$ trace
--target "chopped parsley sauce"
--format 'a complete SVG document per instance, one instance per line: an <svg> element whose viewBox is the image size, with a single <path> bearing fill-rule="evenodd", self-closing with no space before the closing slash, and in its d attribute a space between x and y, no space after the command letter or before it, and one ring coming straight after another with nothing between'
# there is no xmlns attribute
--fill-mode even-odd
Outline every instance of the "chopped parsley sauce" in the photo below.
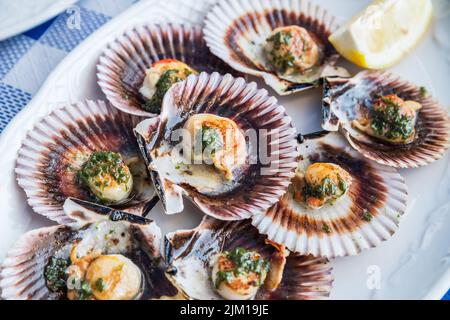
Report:
<svg viewBox="0 0 450 320"><path fill-rule="evenodd" d="M366 212L362 215L362 219L367 222L370 222L373 218L372 214L368 212Z"/></svg>
<svg viewBox="0 0 450 320"><path fill-rule="evenodd" d="M257 278L258 280L253 285L259 287L263 284L263 274L267 274L269 270L270 266L269 262L260 257L256 252L247 250L240 247L238 247L231 251L226 251L223 253L224 257L232 263L232 267L228 269L217 272L216 279L215 287L218 289L222 282L231 283L233 279L241 275L247 275L251 273L255 273L258 277Z"/></svg>
<svg viewBox="0 0 450 320"><path fill-rule="evenodd" d="M88 282L83 280L79 289L76 290L78 300L85 300L89 299L93 296L92 289L89 283Z"/></svg>
<svg viewBox="0 0 450 320"><path fill-rule="evenodd" d="M105 288L106 285L103 279L104 278L98 278L95 283L95 290L99 292L103 292Z"/></svg>
<svg viewBox="0 0 450 320"><path fill-rule="evenodd" d="M428 93L427 89L425 88L427 87L422 86L419 88L420 96L423 98L427 97Z"/></svg>
<svg viewBox="0 0 450 320"><path fill-rule="evenodd" d="M324 232L328 234L331 233L331 229L328 224L323 224L322 229Z"/></svg>
<svg viewBox="0 0 450 320"><path fill-rule="evenodd" d="M44 275L48 289L53 292L67 292L67 282L68 276L66 272L67 268L71 265L70 259L51 257L49 261L44 270ZM92 289L89 283L83 280L80 283L80 287L75 289L77 300L86 300L92 298ZM96 285L97 291L101 284L97 279ZM72 279L72 284L75 285L75 279Z"/></svg>

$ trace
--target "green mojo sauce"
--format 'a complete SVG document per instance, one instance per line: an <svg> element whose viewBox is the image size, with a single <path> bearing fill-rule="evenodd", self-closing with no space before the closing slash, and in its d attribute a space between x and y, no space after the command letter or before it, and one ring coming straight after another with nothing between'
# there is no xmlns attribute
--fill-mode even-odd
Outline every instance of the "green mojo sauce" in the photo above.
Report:
<svg viewBox="0 0 450 320"><path fill-rule="evenodd" d="M234 267L231 269L217 272L215 286L218 289L222 282L231 283L234 278L243 275L247 275L251 273L257 274L259 279L260 280L253 284L259 288L263 283L263 275L269 271L270 266L269 262L264 259L258 255L255 251L250 251L240 247L238 247L231 251L227 251L223 252L224 257L232 262Z"/></svg>

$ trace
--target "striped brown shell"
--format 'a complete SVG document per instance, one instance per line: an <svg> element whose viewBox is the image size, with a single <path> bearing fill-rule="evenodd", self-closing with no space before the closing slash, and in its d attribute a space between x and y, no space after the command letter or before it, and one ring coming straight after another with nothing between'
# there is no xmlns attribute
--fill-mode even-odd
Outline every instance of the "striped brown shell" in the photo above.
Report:
<svg viewBox="0 0 450 320"><path fill-rule="evenodd" d="M64 202L67 197L72 197L94 201L89 191L80 184L78 177L78 171L93 151L111 151L120 153L125 162L134 159L142 169L134 175L134 187L129 200L119 207L139 214L145 203L155 194L152 184L146 173L146 169L133 133L133 128L141 119L133 115L125 114L101 101L86 101L64 107L56 110L38 122L28 133L19 151L15 170L18 183L24 190L28 198L28 202L35 212L59 223L67 223L67 217L62 208Z"/></svg>
<svg viewBox="0 0 450 320"><path fill-rule="evenodd" d="M122 111L136 115L150 117L155 115L142 109L141 105L145 102L139 91L145 77L145 72L153 63L165 59L178 59L198 71L229 73L233 70L210 53L203 39L203 35L200 27L180 24L159 24L157 25L142 25L127 31L113 42L108 45L99 60L97 67L97 73L98 83L111 104Z"/></svg>
<svg viewBox="0 0 450 320"><path fill-rule="evenodd" d="M51 257L61 253L62 257L66 257L64 246L83 238L83 234L92 223L97 223L104 220L108 220L108 217L89 212L68 200L65 206L67 214L74 223L72 227L59 225L30 231L22 236L8 252L1 266L0 281L1 298L15 300L56 300L65 299L63 292L52 292L47 286L44 271ZM127 230L135 243L134 252L119 252L134 262L141 270L143 274L143 292L139 299L150 299L169 298L179 295L178 291L165 276L165 265L160 254L160 247L161 233L159 228L153 221L140 217L131 215L124 215L118 220L116 216L113 224L123 224L127 226Z"/></svg>
<svg viewBox="0 0 450 320"><path fill-rule="evenodd" d="M323 108L323 121L322 125L325 130L335 131L341 129L347 139L352 146L366 157L385 165L401 168L409 168L423 166L441 158L445 151L450 145L450 118L443 108L431 97L426 95L422 89L389 72L373 71L364 71L351 78L327 78L324 85ZM371 110L373 101L379 96L384 96L390 94L396 94L404 100L412 100L420 103L423 108L419 110L416 128L416 136L414 141L405 145L392 145L373 138L353 128L351 122L356 119L363 113Z"/></svg>
<svg viewBox="0 0 450 320"><path fill-rule="evenodd" d="M244 73L260 77L280 95L284 95L314 87L319 85L321 80L325 76L348 76L347 71L341 68L333 67L339 56L327 38L338 28L335 18L324 9L307 0L288 0L284 1L272 0L261 1L257 0L224 0L217 3L206 16L204 31L206 41L212 53L216 55L235 69ZM321 48L322 56L317 68L302 75L298 74L294 77L283 77L273 71L263 52L264 43L271 32L274 28L291 25L297 25L302 27L312 34Z"/></svg>
<svg viewBox="0 0 450 320"><path fill-rule="evenodd" d="M172 270L172 278L184 293L192 299L221 299L214 290L210 277L211 271L210 260L215 254L240 247L250 250L255 250L268 260L277 249L266 242L266 237L258 233L257 229L252 226L249 220L230 222L220 221L206 216L196 229L179 231L167 235L165 243L166 259ZM329 296L333 282L332 269L325 258L316 258L291 254L287 259L282 280L278 288L273 291L268 291L262 286L254 299L261 300L301 300L324 299Z"/></svg>
<svg viewBox="0 0 450 320"><path fill-rule="evenodd" d="M231 190L213 195L201 193L191 186L174 184L163 170L152 172L152 178L167 213L177 213L183 210L182 194L186 195L206 214L222 220L234 220L245 219L258 212L264 212L284 194L296 167L298 154L295 138L295 130L284 108L278 104L276 99L268 95L266 90L258 89L255 83L246 83L243 78L237 78L227 75L201 73L200 75L190 75L187 80L174 85L165 96L160 117L143 121L136 129L143 154L151 168L155 162L153 155L164 145L172 145L170 139L175 129L181 128L191 115L201 113L208 113L228 118L234 121L243 132L261 133L259 148L267 150L266 161L262 161L260 152L251 152L253 162L248 162L239 179L235 181L236 186ZM248 150L259 151L254 142L247 141Z"/></svg>
<svg viewBox="0 0 450 320"><path fill-rule="evenodd" d="M294 200L292 186L280 201L263 214L257 214L251 219L260 232L267 235L270 240L283 244L292 251L299 253L331 258L359 254L361 250L374 247L390 237L398 228L400 218L406 210L407 202L407 190L404 179L400 175L395 168L383 166L364 157L352 148L340 134L331 132L322 132L318 134L307 135L299 146L301 157L298 167L299 172L304 172L310 164L318 162L333 163L338 165L351 174L352 182L346 194L332 204L327 204L318 210L310 209Z"/></svg>

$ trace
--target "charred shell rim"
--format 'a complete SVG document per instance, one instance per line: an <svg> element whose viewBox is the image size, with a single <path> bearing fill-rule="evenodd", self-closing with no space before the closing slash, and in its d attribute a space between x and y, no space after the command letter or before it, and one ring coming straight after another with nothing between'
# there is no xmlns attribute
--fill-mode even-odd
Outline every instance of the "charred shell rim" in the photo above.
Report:
<svg viewBox="0 0 450 320"><path fill-rule="evenodd" d="M199 71L228 73L233 71L224 62L211 55L203 39L201 27L177 24L162 24L160 25L142 25L127 31L113 42L109 44L100 58L97 67L97 73L98 83L111 104L122 111L136 115L151 117L156 115L143 110L141 106L144 101L139 92L145 77L145 72L153 63L163 59L178 59Z"/></svg>
<svg viewBox="0 0 450 320"><path fill-rule="evenodd" d="M1 298L6 299L49 300L64 299L59 293L52 292L47 288L44 274L44 270L50 258L67 243L78 238L79 229L59 225L30 231L22 236L8 253L1 267L0 281ZM142 224L123 222L116 223L129 223L129 231L142 249L153 264L146 270L141 270L146 280L146 285L142 299L174 297L179 292L164 275L165 269L159 251L159 247L161 234L159 229L153 221L149 220ZM77 212L73 212L73 217L77 217ZM82 223L82 220L76 222Z"/></svg>
<svg viewBox="0 0 450 320"><path fill-rule="evenodd" d="M400 168L407 168L423 166L441 158L446 150L450 145L450 119L444 109L431 97L424 95L421 89L415 85L403 80L397 76L387 72L373 71L364 71L351 78L327 78L324 87L323 110L323 129L336 131L340 127L350 144L366 157L382 164ZM418 101L423 107L419 112L416 128L417 133L415 141L404 146L389 145L356 130L351 127L355 106L355 101L350 104L338 103L337 99L356 86L364 87L362 91L368 94L354 99L358 104L374 100L374 95L380 93L384 95L393 93L404 99Z"/></svg>
<svg viewBox="0 0 450 320"><path fill-rule="evenodd" d="M291 122L291 118L287 115L284 107L280 106L275 98L268 95L267 91L263 89L258 90L255 83L246 83L243 78L235 78L228 74L224 76L217 73L210 74L202 73L198 75L190 75L187 80L174 85L165 96L159 121L155 121L151 130L158 135L146 134L140 139L144 157L151 161L150 151L156 147L163 140L170 136L171 130L180 127L191 115L199 113L210 113L231 119L244 131L254 129L258 133L265 129L263 135L267 140L260 143L267 143L267 153L268 163L262 163L259 153L257 163L250 165L240 185L230 192L211 197L200 193L192 188L181 186L192 201L206 214L222 220L236 220L248 218L253 214L259 212L264 212L284 194L297 165L298 153L295 137L296 131ZM152 178L159 193L164 186L160 176L154 172ZM166 199L165 195L161 194L160 199ZM158 129L154 130L156 124Z"/></svg>
<svg viewBox="0 0 450 320"><path fill-rule="evenodd" d="M218 2L206 16L204 31L206 41L212 53L216 55L238 71L260 77L279 94L283 95L299 91L319 85L319 79L326 73L331 76L339 74L343 71L333 67L339 56L327 38L339 27L334 18L325 10L307 0L289 0L285 1L269 0L262 2L258 0L228 0ZM316 36L324 46L324 58L321 63L322 70L318 74L317 78L312 81L296 83L281 79L272 71L254 60L242 46L254 46L255 41L262 42L274 28L290 25L300 25Z"/></svg>
<svg viewBox="0 0 450 320"><path fill-rule="evenodd" d="M304 142L299 145L302 158L298 166L304 168L309 164L316 162L331 162L339 165L351 174L353 181L347 193L333 205L326 205L320 209L316 210L307 209L294 200L291 192L286 193L277 204L272 207L265 213L255 215L252 222L260 232L267 235L270 240L283 244L292 251L302 254L308 254L330 258L357 254L363 250L376 246L391 236L398 228L400 218L406 210L407 204L407 191L404 179L400 175L395 168L383 166L365 158L351 148L342 136L337 133L329 133L324 135L306 136Z"/></svg>
<svg viewBox="0 0 450 320"><path fill-rule="evenodd" d="M212 282L209 278L210 272L209 259L217 253L239 247L258 251L263 257L268 258L276 251L274 247L266 243L266 237L260 234L257 229L252 226L249 220L229 222L220 221L206 216L200 225L192 230L177 231L166 236L165 245L165 253L167 262L176 267L172 276L174 280L187 295L194 299L221 299L213 290ZM269 291L261 287L257 294L256 299L263 300L290 300L323 299L329 296L333 282L332 269L326 258L316 258L291 254L287 259L281 284L275 291ZM200 274L205 281L199 282L206 287L189 287L188 277L196 273ZM199 265L200 269L192 270ZM200 294L195 294L199 291L204 291ZM199 263L192 264L192 260Z"/></svg>
<svg viewBox="0 0 450 320"><path fill-rule="evenodd" d="M62 208L64 202L67 197L72 197L87 200L93 200L87 190L78 183L76 168L80 166L79 159L95 151L110 151L119 152L125 160L136 157L140 160L140 152L133 133L133 128L141 119L135 116L123 113L101 101L87 101L63 107L54 111L39 122L28 133L19 150L15 171L19 185L23 188L28 198L28 202L34 211L52 220L62 224L70 222ZM136 194L136 199L125 205L125 209L138 210L139 205L146 201L147 194Z"/></svg>

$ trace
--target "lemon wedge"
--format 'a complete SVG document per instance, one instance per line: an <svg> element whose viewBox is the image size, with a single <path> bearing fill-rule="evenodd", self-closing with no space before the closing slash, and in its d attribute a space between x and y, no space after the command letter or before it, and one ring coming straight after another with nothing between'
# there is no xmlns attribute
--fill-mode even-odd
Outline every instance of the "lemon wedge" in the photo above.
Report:
<svg viewBox="0 0 450 320"><path fill-rule="evenodd" d="M352 62L364 68L379 69L390 67L406 56L411 49L418 43L430 25L433 10L431 0L376 0L363 11L354 17L330 36L329 40L340 54Z"/></svg>

